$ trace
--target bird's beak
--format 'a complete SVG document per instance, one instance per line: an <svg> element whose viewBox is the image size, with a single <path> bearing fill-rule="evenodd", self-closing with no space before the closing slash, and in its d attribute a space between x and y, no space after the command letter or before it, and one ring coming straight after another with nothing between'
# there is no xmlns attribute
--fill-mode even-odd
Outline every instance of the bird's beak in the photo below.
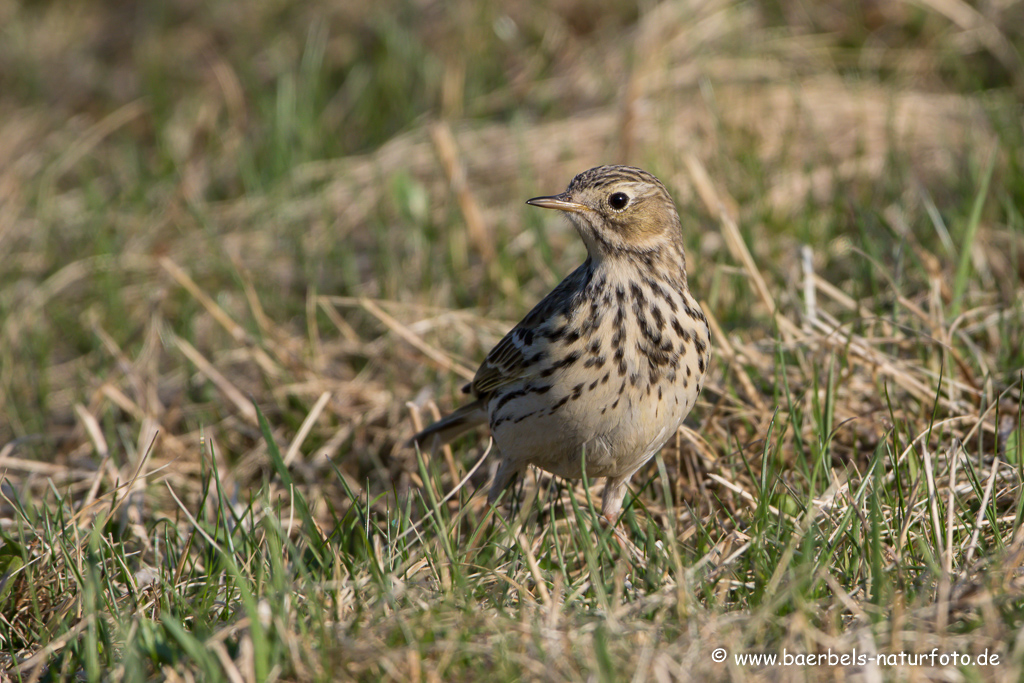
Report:
<svg viewBox="0 0 1024 683"><path fill-rule="evenodd" d="M559 195L536 197L529 200L525 203L542 208L554 209L567 212L579 213L588 211L589 207L580 203L568 201L568 193L563 193Z"/></svg>

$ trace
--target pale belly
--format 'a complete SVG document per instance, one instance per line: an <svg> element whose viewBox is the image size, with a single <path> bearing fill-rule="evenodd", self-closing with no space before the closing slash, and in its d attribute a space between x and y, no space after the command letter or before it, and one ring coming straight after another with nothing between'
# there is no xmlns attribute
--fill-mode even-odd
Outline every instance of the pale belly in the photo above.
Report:
<svg viewBox="0 0 1024 683"><path fill-rule="evenodd" d="M503 459L519 470L530 464L561 477L581 478L584 456L588 478L629 476L649 460L674 433L695 402L699 386L695 381L662 386L660 399L657 386L648 392L646 386L634 387L613 373L608 382L599 383L587 392L588 384L575 400L572 393L559 395L549 392L539 396L528 393L504 406L500 412L506 416L514 412L516 417L495 423L495 411L491 411L492 432ZM568 381L568 387L579 384Z"/></svg>

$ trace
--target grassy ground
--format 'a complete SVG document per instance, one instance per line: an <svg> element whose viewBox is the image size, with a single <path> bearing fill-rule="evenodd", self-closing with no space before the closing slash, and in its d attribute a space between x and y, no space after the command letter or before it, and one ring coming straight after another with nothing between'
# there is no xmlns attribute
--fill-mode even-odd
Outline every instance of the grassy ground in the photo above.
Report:
<svg viewBox="0 0 1024 683"><path fill-rule="evenodd" d="M1024 2L896 2L561 2L113 3L0 3L0 679L20 680L677 680L1018 680L1024 671L1024 426L1024 160L1021 121ZM619 544L593 519L593 489L535 474L495 513L476 492L489 478L486 433L467 436L430 461L400 446L419 422L458 403L458 388L493 343L585 254L567 223L523 204L526 197L559 192L576 172L604 162L631 162L659 174L679 202L693 288L713 324L715 356L704 396L676 440L635 477Z"/></svg>

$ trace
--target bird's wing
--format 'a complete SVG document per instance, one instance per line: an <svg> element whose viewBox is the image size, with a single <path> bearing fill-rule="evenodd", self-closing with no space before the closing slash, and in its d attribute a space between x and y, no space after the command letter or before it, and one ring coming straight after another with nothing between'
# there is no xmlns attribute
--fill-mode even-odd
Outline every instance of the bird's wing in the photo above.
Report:
<svg viewBox="0 0 1024 683"><path fill-rule="evenodd" d="M579 292L590 276L589 260L567 277L541 301L492 349L478 370L473 380L464 390L479 398L484 398L502 386L528 379L541 373L551 362L546 362L552 343L562 338L566 328L567 312L572 309L574 293Z"/></svg>
<svg viewBox="0 0 1024 683"><path fill-rule="evenodd" d="M525 379L541 369L535 359L537 354L541 352L540 346L547 346L547 339L534 330L522 327L522 323L511 331L492 349L478 370L469 386L470 393L478 397L486 397L499 387Z"/></svg>

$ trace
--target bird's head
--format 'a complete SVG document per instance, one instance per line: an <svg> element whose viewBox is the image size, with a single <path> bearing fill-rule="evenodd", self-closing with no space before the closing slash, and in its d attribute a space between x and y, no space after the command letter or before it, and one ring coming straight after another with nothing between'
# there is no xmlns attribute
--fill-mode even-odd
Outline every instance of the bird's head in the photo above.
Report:
<svg viewBox="0 0 1024 683"><path fill-rule="evenodd" d="M653 175L641 169L628 166L600 166L581 173L574 178L563 193L552 196L537 197L527 201L529 205L565 211L586 244L590 257L596 260L642 253L651 254L667 249L681 251L681 225L675 206L664 185Z"/></svg>

